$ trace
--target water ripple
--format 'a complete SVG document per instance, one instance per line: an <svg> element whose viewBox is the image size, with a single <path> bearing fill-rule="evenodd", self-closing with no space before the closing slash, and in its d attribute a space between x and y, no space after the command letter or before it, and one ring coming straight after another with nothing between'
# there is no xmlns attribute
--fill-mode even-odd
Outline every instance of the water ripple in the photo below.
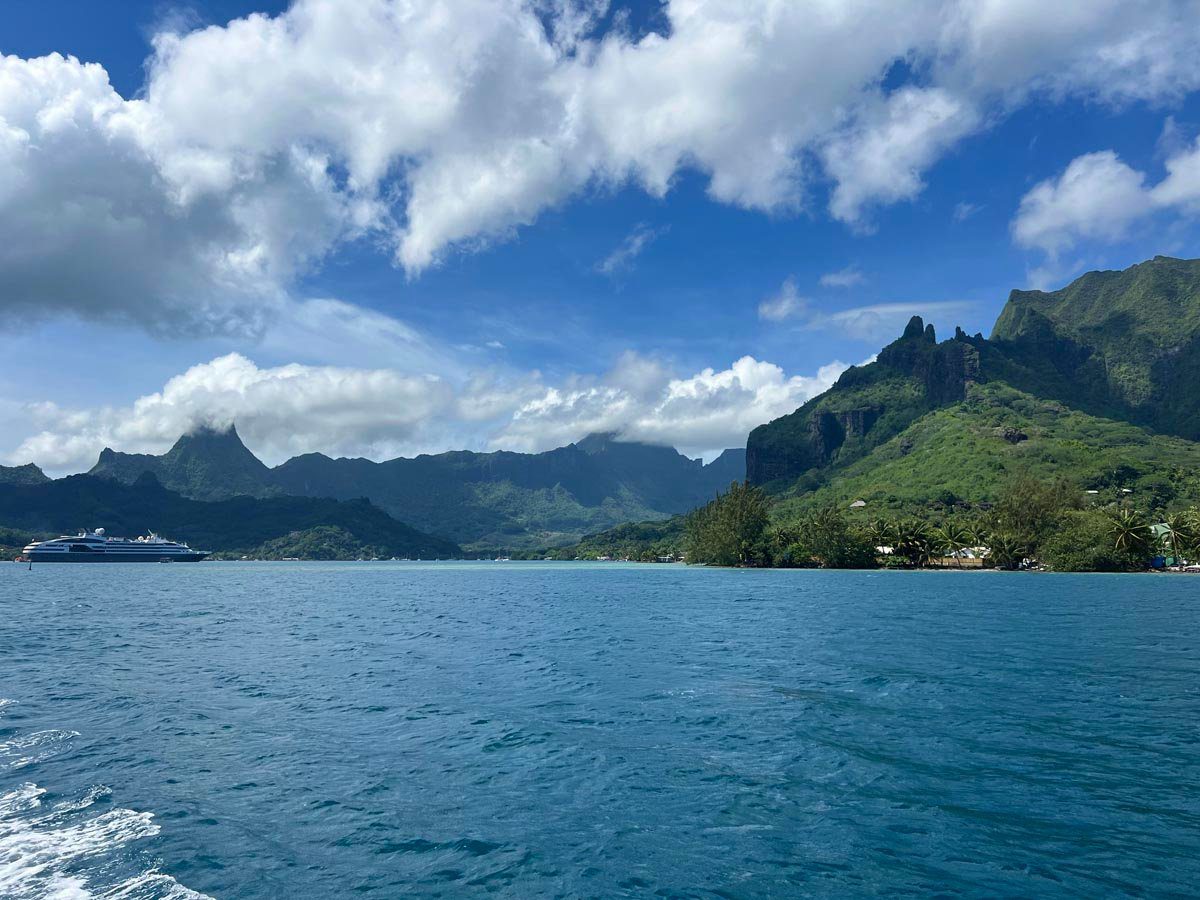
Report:
<svg viewBox="0 0 1200 900"><path fill-rule="evenodd" d="M1200 607L1188 578L727 571L654 566L526 564L206 564L196 567L102 567L87 572L0 566L0 689L23 702L0 702L0 897L195 897L183 884L220 898L454 896L562 897L1193 896L1200 877Z"/></svg>

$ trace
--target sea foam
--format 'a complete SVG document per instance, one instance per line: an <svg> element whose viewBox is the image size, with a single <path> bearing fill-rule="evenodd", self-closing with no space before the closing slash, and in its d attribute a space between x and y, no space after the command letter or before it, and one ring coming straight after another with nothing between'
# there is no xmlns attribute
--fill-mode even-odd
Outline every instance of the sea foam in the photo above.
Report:
<svg viewBox="0 0 1200 900"><path fill-rule="evenodd" d="M159 834L152 814L119 807L99 810L94 805L112 796L109 787L97 784L80 795L51 804L46 803L46 789L28 780L0 795L0 897L20 900L205 900L205 896L181 885L169 875L137 864L138 872L128 876L124 850L133 843ZM0 744L0 774L16 772L33 762L47 759L68 749L75 732L52 730L14 736Z"/></svg>

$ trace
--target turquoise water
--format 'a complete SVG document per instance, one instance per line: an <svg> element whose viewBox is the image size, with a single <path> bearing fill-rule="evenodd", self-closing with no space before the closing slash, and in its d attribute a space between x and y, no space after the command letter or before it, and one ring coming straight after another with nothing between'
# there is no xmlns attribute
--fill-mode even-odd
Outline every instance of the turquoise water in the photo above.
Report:
<svg viewBox="0 0 1200 900"><path fill-rule="evenodd" d="M0 567L0 897L210 897L583 896L1194 896L1200 875L1200 577L730 571L610 564L203 564L192 566Z"/></svg>

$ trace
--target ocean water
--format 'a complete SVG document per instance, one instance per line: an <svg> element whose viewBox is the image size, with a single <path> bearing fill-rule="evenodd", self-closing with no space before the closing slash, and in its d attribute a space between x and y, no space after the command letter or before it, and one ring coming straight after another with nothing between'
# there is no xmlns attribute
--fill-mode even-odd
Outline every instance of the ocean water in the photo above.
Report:
<svg viewBox="0 0 1200 900"><path fill-rule="evenodd" d="M1200 577L733 571L611 564L382 563L0 567L0 896L83 898L534 897L1195 896L1200 882Z"/></svg>

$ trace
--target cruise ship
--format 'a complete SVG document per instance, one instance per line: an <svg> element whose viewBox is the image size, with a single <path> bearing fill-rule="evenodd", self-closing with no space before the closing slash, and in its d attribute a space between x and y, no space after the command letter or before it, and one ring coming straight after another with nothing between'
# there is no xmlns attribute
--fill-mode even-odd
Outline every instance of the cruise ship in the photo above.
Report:
<svg viewBox="0 0 1200 900"><path fill-rule="evenodd" d="M152 533L135 539L106 536L103 527L91 532L84 531L75 536L64 536L46 541L32 543L23 548L23 559L35 562L196 562L208 557L211 552L193 550L186 544L164 539Z"/></svg>

